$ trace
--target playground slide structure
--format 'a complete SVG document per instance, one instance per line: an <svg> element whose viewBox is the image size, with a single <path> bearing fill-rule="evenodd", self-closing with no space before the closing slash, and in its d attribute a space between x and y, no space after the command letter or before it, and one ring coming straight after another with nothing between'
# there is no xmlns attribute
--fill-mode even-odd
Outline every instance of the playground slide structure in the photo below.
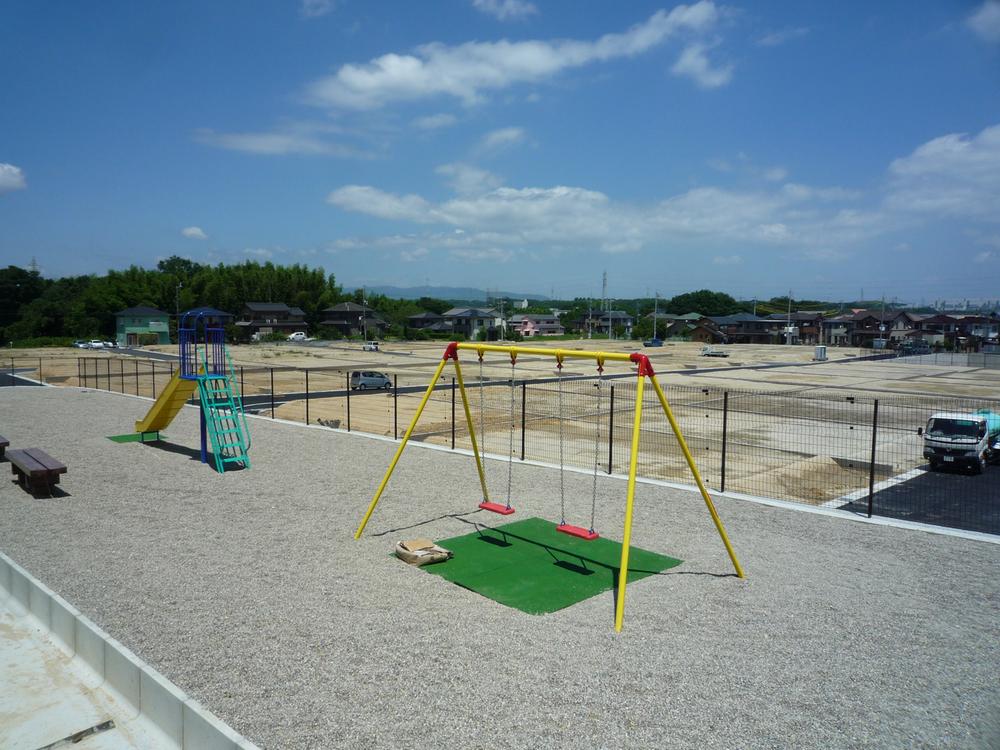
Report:
<svg viewBox="0 0 1000 750"><path fill-rule="evenodd" d="M208 445L211 441L211 453L216 470L222 473L229 464L237 464L245 468L250 468L249 456L250 438L239 391L224 342L224 330L220 327L209 327L208 320L202 320L203 313L185 315L178 330L180 360L178 372L173 376L143 419L135 423L136 431L142 434L158 432L168 426L197 389L199 394L200 416L201 461L208 463Z"/></svg>

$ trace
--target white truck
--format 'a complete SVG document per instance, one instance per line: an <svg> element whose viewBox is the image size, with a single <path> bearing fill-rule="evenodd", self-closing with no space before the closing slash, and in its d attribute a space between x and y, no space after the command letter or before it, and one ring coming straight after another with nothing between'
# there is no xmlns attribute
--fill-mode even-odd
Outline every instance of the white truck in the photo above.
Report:
<svg viewBox="0 0 1000 750"><path fill-rule="evenodd" d="M932 470L947 466L965 467L978 474L983 472L988 462L995 460L1000 456L1000 414L984 409L971 413L949 412L934 413L929 419L923 434L923 455Z"/></svg>
<svg viewBox="0 0 1000 750"><path fill-rule="evenodd" d="M723 350L716 349L710 345L705 345L701 351L701 356L726 358L729 357L729 353Z"/></svg>

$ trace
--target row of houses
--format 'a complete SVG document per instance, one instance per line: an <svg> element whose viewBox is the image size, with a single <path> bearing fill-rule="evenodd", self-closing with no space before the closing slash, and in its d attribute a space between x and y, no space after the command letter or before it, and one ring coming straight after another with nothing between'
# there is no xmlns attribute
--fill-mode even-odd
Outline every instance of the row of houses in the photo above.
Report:
<svg viewBox="0 0 1000 750"><path fill-rule="evenodd" d="M705 316L695 312L680 315L657 312L654 329L660 338L684 338L706 343L788 343L840 345L866 347L894 347L907 342L925 342L930 345L998 343L998 315L955 315L853 310L848 313L830 316L818 311L803 311L759 317L748 312L724 316ZM630 338L635 319L621 310L595 312L564 323L558 309L546 314L515 313L505 320L495 308L457 307L440 314L425 312L408 317L407 325L411 329L475 339L484 331L491 338L514 332L526 338L564 334L567 327L577 331L609 334L619 331ZM302 309L282 303L252 303L247 303L239 316L204 307L188 312L200 312L223 324L233 323L248 338L310 330ZM384 336L390 324L369 306L347 301L322 310L321 326L337 330L344 336L366 334L373 339ZM154 334L159 343L169 343L169 313L149 307L133 307L117 312L119 345L135 345L141 335Z"/></svg>
<svg viewBox="0 0 1000 750"><path fill-rule="evenodd" d="M682 337L706 343L805 344L820 344L878 348L895 348L908 343L924 342L929 345L949 345L956 346L997 342L1000 319L995 315L967 315L919 314L902 311L885 312L869 310L853 310L848 313L829 316L817 311L803 311L759 317L748 312L725 316L703 316L697 313L682 315L657 314L657 330L664 338Z"/></svg>

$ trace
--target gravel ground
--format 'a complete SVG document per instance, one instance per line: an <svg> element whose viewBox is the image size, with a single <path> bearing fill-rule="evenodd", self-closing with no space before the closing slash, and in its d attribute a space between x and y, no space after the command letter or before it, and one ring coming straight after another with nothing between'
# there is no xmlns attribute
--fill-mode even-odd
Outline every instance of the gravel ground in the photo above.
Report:
<svg viewBox="0 0 1000 750"><path fill-rule="evenodd" d="M42 447L69 465L61 497L34 499L12 482L0 483L0 548L239 731L266 748L404 747L593 748L1000 748L999 545L858 523L723 498L716 502L749 578L737 580L700 499L695 493L639 485L633 544L684 559L684 565L629 586L624 633L614 635L611 592L551 615L530 617L394 561L388 554L399 537L450 537L502 519L474 512L478 487L471 458L413 447L407 452L362 541L351 537L395 446L360 436L253 419L253 470L218 475L196 462L197 411L186 408L168 432L171 448L111 443L104 436L127 432L149 402L77 389L4 388L0 390L0 431L17 447ZM514 497L520 516L559 517L559 477L553 469L516 466ZM604 535L620 540L625 488L621 480L601 479L598 526ZM590 477L567 474L567 492L580 523L588 516ZM504 465L491 462L487 471L496 487L504 483Z"/></svg>

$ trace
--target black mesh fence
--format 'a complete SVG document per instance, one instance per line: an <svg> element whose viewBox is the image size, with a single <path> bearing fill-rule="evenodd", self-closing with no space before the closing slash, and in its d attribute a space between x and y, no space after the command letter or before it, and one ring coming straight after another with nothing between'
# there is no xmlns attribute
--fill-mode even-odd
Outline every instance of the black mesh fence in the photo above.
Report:
<svg viewBox="0 0 1000 750"><path fill-rule="evenodd" d="M925 456L926 426L933 413L970 414L984 409L1000 415L1000 400L937 396L889 396L814 389L768 392L672 385L665 388L666 397L699 472L710 489L1000 534L1000 465L980 466L975 444L954 443ZM475 363L463 366L469 414L481 452L602 473L627 474L631 452L638 381L635 376L585 377L575 374L524 379L496 364L480 372ZM427 366L375 372L335 368L236 367L246 410L263 416L401 438L409 427L428 387ZM5 370L24 379L94 388L156 398L176 371L174 362L130 357L100 356L51 361L12 359ZM646 382L636 458L638 476L687 484L694 483L688 464L651 384ZM435 385L410 439L458 449L472 449L468 421L453 369L449 366ZM505 472L494 466L488 467L489 481L505 481Z"/></svg>

